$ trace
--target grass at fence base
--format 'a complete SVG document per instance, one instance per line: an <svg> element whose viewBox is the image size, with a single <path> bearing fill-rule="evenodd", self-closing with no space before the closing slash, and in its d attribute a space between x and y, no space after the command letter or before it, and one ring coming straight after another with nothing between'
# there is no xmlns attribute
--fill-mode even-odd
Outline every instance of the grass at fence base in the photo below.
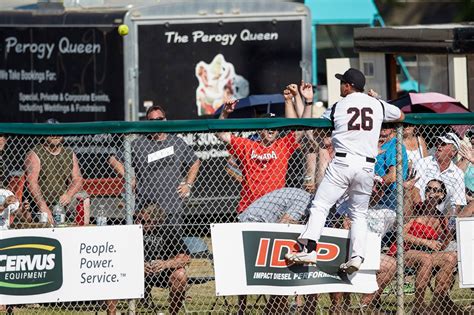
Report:
<svg viewBox="0 0 474 315"><path fill-rule="evenodd" d="M221 297L215 297L215 282L211 281L206 283L193 285L188 288L186 301L181 313L194 314L202 314L206 313L221 314L238 313L237 296ZM107 314L101 305L100 301L83 307L81 310L74 310L73 306L67 307L63 304L31 307L26 305L14 310L14 314L37 314L41 315L54 314L69 314L73 315L98 314ZM168 304L168 289L153 288L152 295L154 307L145 304L143 300L137 300L137 314L157 314L161 312L167 314ZM474 301L474 292L468 289L460 289L457 279L449 295L456 304L466 310ZM188 276L205 276L213 274L212 264L207 259L193 259L188 271ZM391 314L396 312L396 305L395 282L392 282L390 291L383 295L381 299L381 307L375 313L379 312ZM254 295L248 297L246 314L262 314L265 306L265 299ZM318 304L319 313L325 314L329 313L331 302L328 294L321 294ZM346 313L360 314L360 294L351 294L351 304ZM405 312L411 311L414 295L406 295ZM128 312L128 306L126 301L121 301L117 309L123 314ZM428 290L424 302L429 305L433 294ZM414 283L414 276L406 277L407 282ZM366 310L365 313L374 313L373 310ZM294 297L289 298L290 303L294 302Z"/></svg>

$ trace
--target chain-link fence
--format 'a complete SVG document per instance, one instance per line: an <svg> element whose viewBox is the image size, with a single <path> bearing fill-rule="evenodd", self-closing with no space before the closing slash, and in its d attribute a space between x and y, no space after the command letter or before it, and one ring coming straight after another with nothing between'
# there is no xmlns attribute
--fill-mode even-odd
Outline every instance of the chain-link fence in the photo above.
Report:
<svg viewBox="0 0 474 315"><path fill-rule="evenodd" d="M454 217L473 215L474 139L472 125L465 125L466 118L441 121L443 116L427 116L440 121L411 119L417 125L383 126L375 169L376 176L368 214L368 228L382 236L381 268L377 275L380 291L370 295L336 293L328 295L278 297L274 296L216 297L209 224L219 222L239 222L304 223L312 197L335 153L331 144L331 131L327 122L316 120L292 120L268 119L218 122L153 122L118 125L85 124L79 127L65 124L50 125L18 131L5 124L3 131L10 131L0 137L0 175L3 188L10 190L20 202L19 209L12 213L10 228L36 228L63 221L68 225L104 225L143 224L144 230L145 298L132 301L100 301L15 305L4 309L21 314L119 312L154 313L203 312L236 313L284 313L313 314L317 312L389 312L472 313L473 291L459 288ZM343 197L331 210L326 226L350 229L346 203ZM3 206L16 201L7 197ZM404 143L397 149L397 137Z"/></svg>

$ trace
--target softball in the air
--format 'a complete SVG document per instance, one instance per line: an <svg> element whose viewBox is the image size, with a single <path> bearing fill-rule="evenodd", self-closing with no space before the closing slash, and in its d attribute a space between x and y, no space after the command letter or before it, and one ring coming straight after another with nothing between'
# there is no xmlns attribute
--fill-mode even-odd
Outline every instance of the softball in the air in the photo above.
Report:
<svg viewBox="0 0 474 315"><path fill-rule="evenodd" d="M123 24L118 27L118 31L119 35L124 36L128 34L129 30L128 26L124 24Z"/></svg>

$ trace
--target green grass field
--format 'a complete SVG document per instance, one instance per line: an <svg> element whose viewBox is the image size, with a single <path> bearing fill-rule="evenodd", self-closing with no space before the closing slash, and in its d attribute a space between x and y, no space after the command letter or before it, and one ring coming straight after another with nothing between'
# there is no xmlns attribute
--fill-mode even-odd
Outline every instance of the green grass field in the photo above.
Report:
<svg viewBox="0 0 474 315"><path fill-rule="evenodd" d="M186 301L181 313L185 314L236 314L238 309L236 296L226 297L216 297L214 281L210 281L206 283L193 285L188 288ZM81 306L74 303L70 305L58 304L43 306L36 305L19 307L14 309L14 314L69 314L73 315L92 314L106 314L103 302L91 302ZM141 300L136 301L136 314L152 314L167 313L168 301L168 289L154 288L152 292L153 306L145 303ZM467 289L460 289L457 279L450 294L457 305L465 309L467 314L474 314L474 309L470 308L474 301L474 291ZM213 275L213 267L211 261L206 259L193 259L188 269L188 277L204 277ZM396 314L396 303L395 282L392 282L391 287L385 289L386 293L381 297L382 305L376 313L387 314ZM266 303L266 297L248 296L246 314L262 314ZM321 294L318 303L319 313L324 314L329 313L330 301L328 294ZM344 313L355 314L360 314L359 301L360 294L352 294L350 309ZM413 294L407 293L405 297L405 312L410 312L413 298ZM118 310L123 314L128 313L128 304L122 300L118 306ZM427 290L425 301L428 305L432 296L430 290ZM404 280L414 284L414 276L409 276ZM294 303L295 298L290 298L290 303ZM210 248L210 240L206 239ZM276 310L275 314L281 313Z"/></svg>

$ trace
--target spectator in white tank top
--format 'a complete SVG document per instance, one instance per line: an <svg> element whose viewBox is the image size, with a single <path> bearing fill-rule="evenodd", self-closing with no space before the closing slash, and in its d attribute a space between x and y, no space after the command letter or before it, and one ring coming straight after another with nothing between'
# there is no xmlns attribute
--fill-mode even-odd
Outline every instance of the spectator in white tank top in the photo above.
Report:
<svg viewBox="0 0 474 315"><path fill-rule="evenodd" d="M409 161L409 168L411 169L412 165L413 165L419 160L427 156L428 156L428 152L426 143L423 137L419 135L417 135L416 131L416 127L412 125L407 125L404 129L403 136L406 149Z"/></svg>

